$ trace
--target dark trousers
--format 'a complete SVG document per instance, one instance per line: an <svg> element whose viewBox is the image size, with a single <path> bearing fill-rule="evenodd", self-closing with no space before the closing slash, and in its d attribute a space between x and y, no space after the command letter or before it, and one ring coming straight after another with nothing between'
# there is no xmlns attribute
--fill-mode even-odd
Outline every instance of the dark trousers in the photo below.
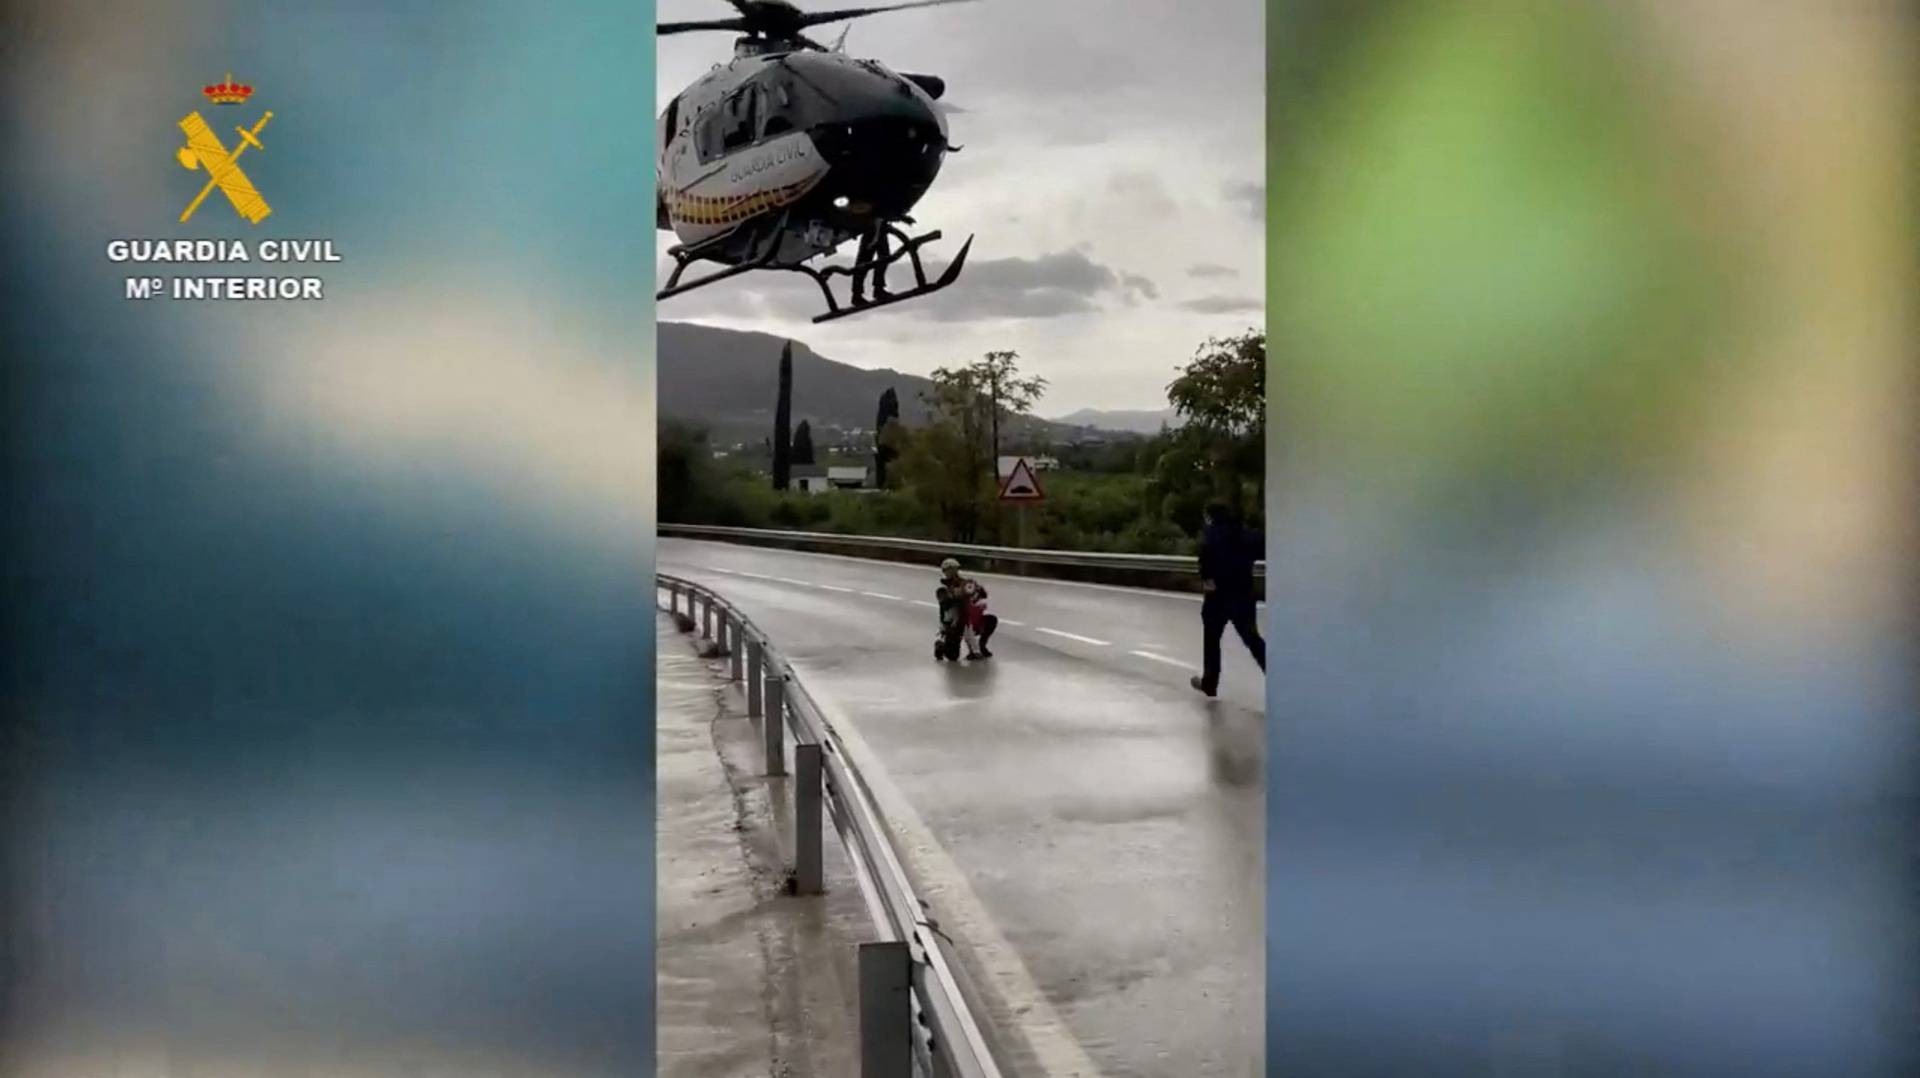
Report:
<svg viewBox="0 0 1920 1078"><path fill-rule="evenodd" d="M1214 592L1204 597L1202 609L1203 635L1203 663L1202 688L1209 693L1217 691L1221 665L1221 641L1226 627L1231 624L1259 666L1264 672L1265 646L1258 630L1256 601L1250 596L1224 596Z"/></svg>
<svg viewBox="0 0 1920 1078"><path fill-rule="evenodd" d="M870 274L874 282L876 299L887 292L886 277L887 266L885 261L890 255L887 232L883 223L877 223L872 231L862 236L855 257L856 265L871 258L877 260L875 265L867 269L855 271L851 293L856 297L864 296Z"/></svg>

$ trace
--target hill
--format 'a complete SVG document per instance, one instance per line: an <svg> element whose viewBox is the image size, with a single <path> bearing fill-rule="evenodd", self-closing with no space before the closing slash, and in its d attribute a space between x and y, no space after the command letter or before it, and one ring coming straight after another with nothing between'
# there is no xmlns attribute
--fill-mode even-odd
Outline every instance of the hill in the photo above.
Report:
<svg viewBox="0 0 1920 1078"><path fill-rule="evenodd" d="M758 444L770 434L777 395L779 356L786 339L774 335L678 322L660 322L658 326L658 414L663 423L674 421L707 427L714 442ZM885 368L865 369L825 358L800 341L793 341L793 424L806 420L816 430L816 443L833 444L835 432L871 432L880 396L889 387L896 391L903 421L914 426L928 419L920 394L932 390L928 379ZM1034 418L1009 426L1009 434L1036 433L1050 443L1069 443L1127 432Z"/></svg>
<svg viewBox="0 0 1920 1078"><path fill-rule="evenodd" d="M1052 421L1065 425L1148 435L1158 434L1162 427L1177 427L1181 422L1176 412L1169 408L1154 410L1112 410L1082 409L1065 416L1059 417Z"/></svg>

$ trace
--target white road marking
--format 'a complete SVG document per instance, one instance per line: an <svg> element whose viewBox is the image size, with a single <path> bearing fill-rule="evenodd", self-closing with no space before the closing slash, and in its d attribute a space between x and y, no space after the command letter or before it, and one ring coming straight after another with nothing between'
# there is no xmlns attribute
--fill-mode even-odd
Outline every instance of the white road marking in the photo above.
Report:
<svg viewBox="0 0 1920 1078"><path fill-rule="evenodd" d="M1025 627L1025 623L1011 619L1004 618L1000 619L1000 624L1018 627Z"/></svg>
<svg viewBox="0 0 1920 1078"><path fill-rule="evenodd" d="M1146 659L1177 667L1184 670L1191 670L1198 669L1185 662L1149 651L1141 650L1131 650L1129 654Z"/></svg>
<svg viewBox="0 0 1920 1078"><path fill-rule="evenodd" d="M891 601L903 601L901 597L888 594L869 591L863 591L859 593L867 597Z"/></svg>
<svg viewBox="0 0 1920 1078"><path fill-rule="evenodd" d="M770 576L765 579L777 582L802 587L816 587L811 582L776 576Z"/></svg>
<svg viewBox="0 0 1920 1078"><path fill-rule="evenodd" d="M1096 646L1109 646L1111 642L1097 639L1046 627L1036 627L1036 631Z"/></svg>
<svg viewBox="0 0 1920 1078"><path fill-rule="evenodd" d="M967 952L987 972L1006 1007L1021 1020L1020 1033L1031 1048L1047 1078L1101 1078L1101 1072L1061 1018L1009 940L1001 932L955 862L935 838L933 832L894 783L849 717L834 705L815 695L811 696L876 801L883 817L897 829L895 849L924 888L930 911L948 936L965 941ZM804 682L805 670L795 665Z"/></svg>
<svg viewBox="0 0 1920 1078"><path fill-rule="evenodd" d="M856 594L855 589L848 588L825 584L815 585L823 590L840 593L849 594Z"/></svg>
<svg viewBox="0 0 1920 1078"><path fill-rule="evenodd" d="M931 608L937 608L938 604L932 601L916 599L907 601L916 605L920 605Z"/></svg>

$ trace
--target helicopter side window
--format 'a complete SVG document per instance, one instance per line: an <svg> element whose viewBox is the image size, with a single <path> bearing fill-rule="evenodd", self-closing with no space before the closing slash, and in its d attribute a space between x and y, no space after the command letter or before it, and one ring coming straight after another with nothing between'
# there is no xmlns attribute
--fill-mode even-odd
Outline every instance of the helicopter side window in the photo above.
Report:
<svg viewBox="0 0 1920 1078"><path fill-rule="evenodd" d="M695 142L701 162L709 162L723 155L729 147L736 145L730 136L735 127L731 101L721 101L708 106L694 121Z"/></svg>
<svg viewBox="0 0 1920 1078"><path fill-rule="evenodd" d="M762 114L762 137L770 137L792 131L795 127L792 117L791 96L785 85L767 89L760 106Z"/></svg>
<svg viewBox="0 0 1920 1078"><path fill-rule="evenodd" d="M726 103L722 132L722 150L730 150L749 145L755 138L757 131L756 119L758 98L757 88L748 86L735 93Z"/></svg>

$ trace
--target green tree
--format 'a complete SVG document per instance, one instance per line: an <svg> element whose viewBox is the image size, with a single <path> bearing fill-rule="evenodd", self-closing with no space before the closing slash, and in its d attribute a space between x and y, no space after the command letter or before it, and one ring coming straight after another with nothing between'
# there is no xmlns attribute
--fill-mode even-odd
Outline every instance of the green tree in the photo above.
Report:
<svg viewBox="0 0 1920 1078"><path fill-rule="evenodd" d="M1205 505L1214 497L1214 477L1210 474L1204 448L1196 439L1189 436L1175 438L1152 455L1145 500L1160 518L1171 522L1188 534L1197 534L1202 526Z"/></svg>
<svg viewBox="0 0 1920 1078"><path fill-rule="evenodd" d="M938 458L956 471L949 494L984 486L980 503L964 514L970 535L992 510L1002 416L1029 415L1048 385L1044 378L1021 376L1016 352L998 350L962 367L936 369L930 376L934 389L922 396L933 417L933 425L946 424L952 429L941 436ZM951 496L946 498L942 518L958 519Z"/></svg>
<svg viewBox="0 0 1920 1078"><path fill-rule="evenodd" d="M931 374L932 390L921 395L931 414L931 426L948 424L957 440L947 455L948 462L957 469L977 474L990 471L992 417L990 413L990 399L985 395L978 370L972 365L953 368L937 368Z"/></svg>
<svg viewBox="0 0 1920 1078"><path fill-rule="evenodd" d="M1018 368L1018 354L1012 350L989 352L970 366L978 386L988 399L991 430L991 456L997 462L1001 445L1000 433L1002 417L1029 416L1047 387L1047 380L1038 376L1022 377Z"/></svg>
<svg viewBox="0 0 1920 1078"><path fill-rule="evenodd" d="M973 542L994 492L989 476L977 466L979 450L958 421L942 417L910 433L898 423L890 424L891 440L898 449L901 477L912 498L940 523L947 537L957 542Z"/></svg>
<svg viewBox="0 0 1920 1078"><path fill-rule="evenodd" d="M1195 474L1202 471L1213 496L1223 498L1238 509L1246 509L1246 481L1253 481L1255 509L1263 503L1266 400L1266 333L1251 329L1236 337L1207 339L1168 390L1168 401L1185 422L1172 441L1187 448L1163 454L1156 470L1156 484L1163 484L1163 495L1178 492L1174 484L1193 481Z"/></svg>
<svg viewBox="0 0 1920 1078"><path fill-rule="evenodd" d="M816 461L810 423L806 420L802 420L794 432L790 452L791 463L797 465L813 465Z"/></svg>
<svg viewBox="0 0 1920 1078"><path fill-rule="evenodd" d="M698 521L701 511L700 501L711 472L711 451L705 430L668 421L660 424L657 447L657 516L664 521L682 523Z"/></svg>

